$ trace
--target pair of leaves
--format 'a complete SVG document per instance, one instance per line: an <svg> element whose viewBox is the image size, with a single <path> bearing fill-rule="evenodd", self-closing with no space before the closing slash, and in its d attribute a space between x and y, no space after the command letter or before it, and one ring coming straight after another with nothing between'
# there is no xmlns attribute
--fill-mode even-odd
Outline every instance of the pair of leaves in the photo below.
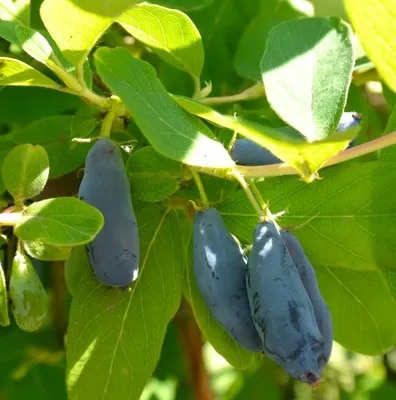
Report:
<svg viewBox="0 0 396 400"><path fill-rule="evenodd" d="M86 243L92 240L103 226L103 215L95 208L75 198L57 198L40 201L24 208L20 214L14 214L14 232L17 237L25 242L29 254L42 259L56 259L67 257L71 247L77 245ZM5 187L14 198L17 205L21 204L24 200L32 198L39 194L44 188L47 182L49 174L49 165L48 156L44 148L39 145L25 144L15 147L5 158L2 168L2 174ZM56 256L58 250L62 252Z"/></svg>

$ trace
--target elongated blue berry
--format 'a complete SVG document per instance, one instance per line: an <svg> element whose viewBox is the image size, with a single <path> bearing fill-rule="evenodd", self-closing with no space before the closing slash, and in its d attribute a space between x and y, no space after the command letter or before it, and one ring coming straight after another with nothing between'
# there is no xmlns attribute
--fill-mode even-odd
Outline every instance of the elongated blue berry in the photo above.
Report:
<svg viewBox="0 0 396 400"><path fill-rule="evenodd" d="M245 283L246 269L246 261L243 257L241 249L239 245L228 231L219 212L213 207L203 211L196 212L194 219L194 234L193 267L198 288L206 304L214 317L233 338L242 346L252 351L262 351L261 340L252 321Z"/></svg>
<svg viewBox="0 0 396 400"><path fill-rule="evenodd" d="M253 321L261 337L265 354L283 368L289 375L312 385L317 383L320 378L321 365L324 361L324 341L317 324L312 304L301 280L296 266L291 257L276 225L272 222L258 224L255 230L252 248L248 260L247 289Z"/></svg>
<svg viewBox="0 0 396 400"><path fill-rule="evenodd" d="M318 326L324 340L324 351L325 359L321 368L323 368L329 359L331 354L333 342L333 329L330 311L320 292L315 271L312 265L308 259L300 243L293 233L286 231L281 231L281 235L285 242L289 252L297 268L299 275L312 304Z"/></svg>
<svg viewBox="0 0 396 400"><path fill-rule="evenodd" d="M79 198L101 211L104 217L104 226L92 242L86 246L89 262L98 280L106 285L125 288L138 277L140 247L137 223L132 204L129 181L125 169L121 153L117 145L109 139L102 138L97 141L88 154L85 167L85 173L79 189Z"/></svg>

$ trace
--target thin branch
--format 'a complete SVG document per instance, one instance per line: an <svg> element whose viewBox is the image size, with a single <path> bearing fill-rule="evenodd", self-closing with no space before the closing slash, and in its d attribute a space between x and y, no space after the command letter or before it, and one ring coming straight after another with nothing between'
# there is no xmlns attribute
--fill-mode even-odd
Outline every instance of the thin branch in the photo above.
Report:
<svg viewBox="0 0 396 400"><path fill-rule="evenodd" d="M323 168L338 164L385 148L396 144L396 132L393 132L371 141L341 152L331 158L324 164ZM242 175L249 178L256 177L265 177L289 175L299 175L299 172L294 168L284 163L277 163L279 164L274 164L262 166L236 166L237 171Z"/></svg>
<svg viewBox="0 0 396 400"><path fill-rule="evenodd" d="M237 94L228 96L216 97L207 97L200 100L201 103L209 105L223 104L257 99L265 96L265 92L264 87L262 82L259 82L254 85Z"/></svg>

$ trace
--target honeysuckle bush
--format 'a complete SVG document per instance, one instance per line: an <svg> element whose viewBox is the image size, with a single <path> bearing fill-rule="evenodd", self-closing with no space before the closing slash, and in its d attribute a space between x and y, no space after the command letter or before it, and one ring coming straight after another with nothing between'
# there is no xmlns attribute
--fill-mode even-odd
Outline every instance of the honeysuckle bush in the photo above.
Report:
<svg viewBox="0 0 396 400"><path fill-rule="evenodd" d="M253 231L264 211L276 215L279 225L294 231L315 268L321 290L332 314L335 341L349 351L371 356L389 353L396 340L395 260L396 256L395 214L396 120L396 49L393 45L396 23L391 0L346 0L331 8L325 1L313 1L315 8L300 2L269 0L166 0L159 2L72 0L17 1L0 0L0 164L1 248L0 301L1 393L7 400L29 395L39 398L136 399L150 397L154 376L165 376L167 361L174 379L188 382L180 362L183 345L188 358L194 345L183 318L185 314L199 327L203 337L234 369L247 371L246 385L227 397L247 395L253 378L264 395L278 389L258 373L264 365L270 377L281 373L269 361L240 347L211 316L198 291L192 272L192 221L194 210L208 204L218 208L230 232L247 248L251 243ZM139 228L141 261L138 279L125 291L104 286L95 279L82 247L94 239L103 226L103 216L97 209L75 198L88 151L97 137L109 137L121 146ZM228 153L236 137L246 137L272 151L283 163L264 166L237 166ZM334 134L344 110L362 114L361 127ZM23 302L10 287L14 271L19 271L17 288L27 296ZM181 329L184 345L176 344L176 329ZM173 397L170 387L160 395ZM287 132L281 129L285 124L295 129ZM345 151L352 139L357 144Z"/></svg>

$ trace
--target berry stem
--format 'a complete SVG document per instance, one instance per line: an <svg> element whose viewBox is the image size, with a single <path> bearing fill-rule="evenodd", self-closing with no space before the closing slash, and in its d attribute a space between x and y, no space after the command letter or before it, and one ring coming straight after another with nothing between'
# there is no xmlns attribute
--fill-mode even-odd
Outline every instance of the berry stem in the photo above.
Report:
<svg viewBox="0 0 396 400"><path fill-rule="evenodd" d="M197 186L198 190L200 194L201 202L203 207L208 208L209 208L209 204L208 199L206 194L200 177L198 173L193 167L189 167L189 168Z"/></svg>
<svg viewBox="0 0 396 400"><path fill-rule="evenodd" d="M264 217L266 221L272 220L274 218L273 217L269 209L268 205L264 200L261 194L256 185L252 179L246 179L247 182L252 192L258 201L258 203L261 209L264 213Z"/></svg>
<svg viewBox="0 0 396 400"><path fill-rule="evenodd" d="M238 181L242 188L245 192L248 198L260 219L264 221L267 217L260 207L252 192L244 178L235 168L232 173L233 177Z"/></svg>

